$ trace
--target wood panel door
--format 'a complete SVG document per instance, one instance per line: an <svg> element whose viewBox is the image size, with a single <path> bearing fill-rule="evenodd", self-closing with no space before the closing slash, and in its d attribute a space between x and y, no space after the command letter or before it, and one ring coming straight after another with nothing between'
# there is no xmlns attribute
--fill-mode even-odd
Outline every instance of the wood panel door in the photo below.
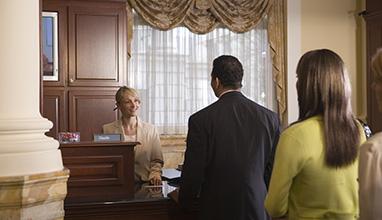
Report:
<svg viewBox="0 0 382 220"><path fill-rule="evenodd" d="M68 12L69 20L68 30L69 36L69 78L68 80L69 86L120 86L125 82L124 77L126 73L126 40L124 36L126 36L126 11L125 4L117 4L107 3L109 4L94 3L85 6L83 2L83 6L79 5L69 6Z"/></svg>
<svg viewBox="0 0 382 220"><path fill-rule="evenodd" d="M93 140L93 134L97 134L102 133L102 125L112 122L118 118L118 111L113 111L115 104L115 99L114 97L117 89L82 89L73 89L69 91L69 127L70 131L76 131L80 132L81 141L89 141Z"/></svg>
<svg viewBox="0 0 382 220"><path fill-rule="evenodd" d="M379 112L375 95L375 91L372 89L371 85L374 79L373 74L371 71L370 62L372 57L375 53L378 48L382 47L382 1L378 0L367 0L366 3L367 8L367 12L365 17L366 23L367 47L367 106L368 122L371 128L374 133L382 131L382 113Z"/></svg>
<svg viewBox="0 0 382 220"><path fill-rule="evenodd" d="M366 0L366 9L367 13L381 12L382 10L382 4L380 0Z"/></svg>
<svg viewBox="0 0 382 220"><path fill-rule="evenodd" d="M67 104L66 94L64 88L54 87L50 88L45 86L44 90L43 111L43 116L52 122L53 126L50 131L46 133L49 136L58 139L58 132L67 130L67 119L66 112Z"/></svg>

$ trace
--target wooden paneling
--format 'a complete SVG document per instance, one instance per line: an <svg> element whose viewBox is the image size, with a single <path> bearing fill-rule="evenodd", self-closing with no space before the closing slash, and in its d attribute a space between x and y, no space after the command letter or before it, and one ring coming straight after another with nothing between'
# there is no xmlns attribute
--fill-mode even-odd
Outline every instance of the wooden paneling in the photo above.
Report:
<svg viewBox="0 0 382 220"><path fill-rule="evenodd" d="M124 38L126 29L126 9L121 7L121 3L116 6L110 5L108 7L94 6L69 6L69 86L117 86L121 85L122 79L126 72L125 69L126 50L125 52L126 39Z"/></svg>
<svg viewBox="0 0 382 220"><path fill-rule="evenodd" d="M62 154L64 166L70 170L70 176L68 182L68 193L65 202L67 204L85 202L103 202L132 199L134 195L134 147L137 143L102 143L80 142L82 143L62 144L60 147Z"/></svg>
<svg viewBox="0 0 382 220"><path fill-rule="evenodd" d="M87 155L83 156L67 156L65 159L65 163L67 167L70 167L71 181L72 186L79 186L84 185L91 186L114 185L119 185L123 183L122 177L123 169L123 158L121 155L105 156L90 156Z"/></svg>
<svg viewBox="0 0 382 220"><path fill-rule="evenodd" d="M51 137L57 138L57 136L58 132L67 130L66 111L66 95L64 88L55 88L51 87L53 88L46 88L44 89L43 110L43 116L52 122L53 122L53 126L49 132L47 132L47 135Z"/></svg>
<svg viewBox="0 0 382 220"><path fill-rule="evenodd" d="M382 11L382 5L381 0L366 0L366 11L369 13L379 12Z"/></svg>
<svg viewBox="0 0 382 220"><path fill-rule="evenodd" d="M69 91L69 127L70 131L76 131L80 132L81 137L81 141L89 141L93 139L93 134L102 133L102 125L112 122L118 118L118 111L113 111L115 104L115 100L114 96L117 89L100 90L102 89L93 90L79 89L75 90L73 89Z"/></svg>
<svg viewBox="0 0 382 220"><path fill-rule="evenodd" d="M93 133L102 133L102 125L117 119L117 112L113 112L114 104L114 95L119 86L124 85L126 80L127 46L127 32L126 28L127 20L126 0L99 0L95 1L89 0L43 0L42 5L43 11L58 12L59 81L43 81L42 114L53 122L54 126L49 135L57 138L57 132L66 131L80 131L82 140L92 140ZM106 170L115 167L102 168ZM57 91L61 91L58 95Z"/></svg>
<svg viewBox="0 0 382 220"><path fill-rule="evenodd" d="M367 0L367 14L365 17L366 23L367 45L367 107L367 120L373 132L374 133L382 131L382 113L379 112L375 95L375 90L373 90L371 85L373 81L373 74L371 71L370 62L372 57L375 53L378 48L382 47L382 1L378 0Z"/></svg>

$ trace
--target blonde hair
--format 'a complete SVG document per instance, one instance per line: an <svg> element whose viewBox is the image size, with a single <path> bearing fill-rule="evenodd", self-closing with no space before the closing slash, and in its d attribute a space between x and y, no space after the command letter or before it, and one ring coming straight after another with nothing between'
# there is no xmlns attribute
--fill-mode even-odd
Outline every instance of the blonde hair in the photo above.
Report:
<svg viewBox="0 0 382 220"><path fill-rule="evenodd" d="M377 81L382 81L382 48L379 48L372 58L371 65L372 71L374 74L374 80Z"/></svg>
<svg viewBox="0 0 382 220"><path fill-rule="evenodd" d="M129 95L135 97L139 99L139 97L138 93L135 89L125 86L119 88L115 95L115 100L117 104L121 102L123 98L123 95L125 92Z"/></svg>

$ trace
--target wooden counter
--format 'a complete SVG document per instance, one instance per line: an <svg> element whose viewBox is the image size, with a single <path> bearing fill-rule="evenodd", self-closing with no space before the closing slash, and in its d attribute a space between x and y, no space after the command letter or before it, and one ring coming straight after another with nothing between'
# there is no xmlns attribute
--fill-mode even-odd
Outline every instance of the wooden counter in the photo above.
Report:
<svg viewBox="0 0 382 220"><path fill-rule="evenodd" d="M146 220L187 220L196 219L197 212L188 213L184 213L178 205L166 195L175 189L164 181L162 187L153 188L146 183L134 183L134 146L140 143L135 142L109 143L80 142L82 143L61 144L60 148L62 153L64 165L70 170L70 176L68 182L68 192L65 202L65 219L88 220L110 219L115 220L119 219Z"/></svg>
<svg viewBox="0 0 382 220"><path fill-rule="evenodd" d="M65 202L67 204L82 202L93 202L114 201L133 198L134 194L134 146L138 144L137 142L109 142L105 143L97 142L82 142L78 143L62 144L59 146L62 153L64 166L70 170L70 176L68 180L68 193Z"/></svg>
<svg viewBox="0 0 382 220"><path fill-rule="evenodd" d="M146 184L136 186L134 198L128 200L110 201L109 202L77 203L65 204L65 219L76 220L86 220L90 219L101 220L146 220L190 220L197 219L197 211L186 213L172 200L167 195L168 193L175 189L175 187L170 186L163 180L163 185L158 190L151 187L144 187L148 185Z"/></svg>

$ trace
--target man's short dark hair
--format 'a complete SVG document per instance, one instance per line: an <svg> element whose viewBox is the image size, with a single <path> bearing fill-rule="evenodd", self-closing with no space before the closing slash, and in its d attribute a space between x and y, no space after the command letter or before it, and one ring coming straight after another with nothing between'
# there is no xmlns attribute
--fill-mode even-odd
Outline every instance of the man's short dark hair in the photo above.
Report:
<svg viewBox="0 0 382 220"><path fill-rule="evenodd" d="M243 69L242 65L238 59L236 57L228 55L224 55L217 57L213 62L213 67L211 75L213 77L217 77L220 81L224 87L229 87L235 89L240 88L242 87Z"/></svg>

